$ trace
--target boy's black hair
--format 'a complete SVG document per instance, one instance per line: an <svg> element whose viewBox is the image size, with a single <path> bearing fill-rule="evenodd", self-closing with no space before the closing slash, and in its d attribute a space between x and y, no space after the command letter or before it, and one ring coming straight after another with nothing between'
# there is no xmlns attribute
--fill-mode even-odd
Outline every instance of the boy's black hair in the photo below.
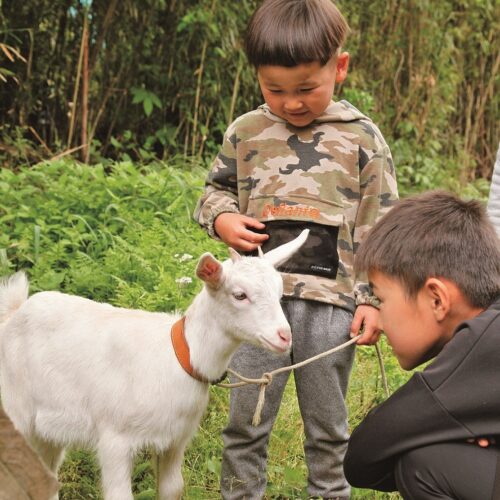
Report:
<svg viewBox="0 0 500 500"><path fill-rule="evenodd" d="M378 271L398 280L410 297L415 297L429 277L439 277L449 279L457 285L468 301L474 307L487 308L500 297L500 242L482 204L476 200L465 201L453 194L442 191L433 191L404 199L394 206L366 235L356 254L355 267L357 271Z"/></svg>
<svg viewBox="0 0 500 500"><path fill-rule="evenodd" d="M304 63L309 63L317 61L323 66L334 56L345 41L349 28L343 16L331 0L265 0L253 15L249 23L245 39L245 50L250 63L256 67L263 65L273 65L291 67Z"/></svg>

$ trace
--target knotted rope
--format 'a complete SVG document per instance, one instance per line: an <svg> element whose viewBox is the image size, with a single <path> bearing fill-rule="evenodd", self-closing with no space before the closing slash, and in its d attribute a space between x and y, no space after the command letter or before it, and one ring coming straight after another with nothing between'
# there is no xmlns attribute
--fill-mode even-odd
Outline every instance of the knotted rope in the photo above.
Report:
<svg viewBox="0 0 500 500"><path fill-rule="evenodd" d="M258 426L261 421L261 414L265 400L265 393L267 386L271 384L274 375L301 367L321 358L343 349L356 342L363 335L359 335L352 338L348 341L340 345L322 353L316 355L301 362L286 367L282 367L269 372L264 373L261 378L255 379L245 377L230 369L227 371L233 376L240 380L240 382L230 383L218 383L217 386L230 389L252 384L260 385L259 395L256 407L252 421L252 426ZM380 349L377 343L376 349L383 380L385 392L387 396L389 395L382 357Z"/></svg>

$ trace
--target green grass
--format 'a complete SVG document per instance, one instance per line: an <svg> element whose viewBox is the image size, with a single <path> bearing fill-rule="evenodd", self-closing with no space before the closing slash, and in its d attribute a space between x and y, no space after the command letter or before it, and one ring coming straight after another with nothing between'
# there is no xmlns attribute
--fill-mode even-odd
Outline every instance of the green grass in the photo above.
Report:
<svg viewBox="0 0 500 500"><path fill-rule="evenodd" d="M33 291L55 289L122 306L157 311L184 310L202 285L197 280L183 286L175 281L183 277L194 277L195 259L207 250L221 258L226 258L227 252L223 245L208 238L191 219L191 213L203 186L204 170L194 167L189 172L179 160L169 165L162 163L139 167L128 162L90 167L69 161L55 161L15 172L0 169L0 277L21 269L27 270ZM305 498L306 470L302 448L303 430L291 376L270 442L267 498ZM219 481L222 447L221 432L226 423L229 393L225 389L211 388L211 399L200 429L187 451L183 471L186 485L184 499L219 499ZM349 422L351 427L357 425L370 408L384 399L375 348L359 348L348 394ZM60 472L61 500L101 499L98 468L94 453L84 450L74 449L69 451ZM133 476L134 493L137 500L155 499L154 462L146 449L136 459ZM409 377L398 368L386 345L382 342L390 389L394 390ZM400 497L360 490L353 492L353 498L387 499Z"/></svg>

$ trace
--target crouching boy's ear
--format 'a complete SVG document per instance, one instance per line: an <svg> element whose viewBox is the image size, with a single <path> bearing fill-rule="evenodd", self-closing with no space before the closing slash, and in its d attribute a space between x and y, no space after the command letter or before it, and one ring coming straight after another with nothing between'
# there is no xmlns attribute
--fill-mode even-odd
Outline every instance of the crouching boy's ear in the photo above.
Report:
<svg viewBox="0 0 500 500"><path fill-rule="evenodd" d="M422 289L424 300L426 300L431 309L436 321L441 322L445 320L449 312L452 305L453 296L458 292L457 286L453 283L445 279L432 277L427 279Z"/></svg>
<svg viewBox="0 0 500 500"><path fill-rule="evenodd" d="M200 258L196 270L196 276L200 279L204 281L210 287L215 289L220 287L224 280L223 268L221 263L210 253L204 253Z"/></svg>

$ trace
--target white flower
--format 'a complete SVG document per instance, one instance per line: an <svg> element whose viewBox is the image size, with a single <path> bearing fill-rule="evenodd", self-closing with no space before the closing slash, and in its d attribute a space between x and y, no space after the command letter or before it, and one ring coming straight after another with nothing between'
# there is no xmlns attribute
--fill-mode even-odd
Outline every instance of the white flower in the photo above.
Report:
<svg viewBox="0 0 500 500"><path fill-rule="evenodd" d="M180 263L181 262L184 262L192 259L193 257L192 255L185 253L179 258Z"/></svg>
<svg viewBox="0 0 500 500"><path fill-rule="evenodd" d="M185 286L191 283L192 283L192 278L184 276L175 280L175 282L179 284L181 286Z"/></svg>

